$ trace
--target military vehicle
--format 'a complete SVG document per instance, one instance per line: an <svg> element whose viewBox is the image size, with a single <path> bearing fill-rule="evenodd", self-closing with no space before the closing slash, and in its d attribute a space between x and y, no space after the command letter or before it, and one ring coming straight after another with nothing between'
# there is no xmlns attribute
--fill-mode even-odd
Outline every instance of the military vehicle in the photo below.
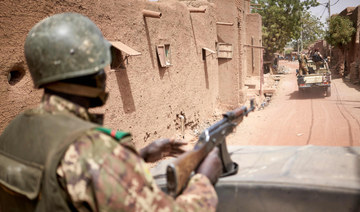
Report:
<svg viewBox="0 0 360 212"><path fill-rule="evenodd" d="M316 66L314 61L312 60L307 60L307 68L309 73L305 75L300 75L298 69L297 72L297 80L299 91L302 92L306 91L308 89L323 89L327 97L331 96L331 73L328 67L327 61L323 61L323 63L320 67L318 71L316 71Z"/></svg>

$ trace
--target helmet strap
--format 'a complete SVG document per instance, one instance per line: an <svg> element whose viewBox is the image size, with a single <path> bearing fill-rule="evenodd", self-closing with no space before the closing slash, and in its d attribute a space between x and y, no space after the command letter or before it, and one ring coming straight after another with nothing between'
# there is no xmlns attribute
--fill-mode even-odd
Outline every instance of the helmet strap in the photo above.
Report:
<svg viewBox="0 0 360 212"><path fill-rule="evenodd" d="M62 93L79 96L93 98L101 97L102 98L104 97L106 92L102 88L98 88L87 86L76 84L67 83L61 82L54 82L56 83L51 83L44 86L46 88L50 90Z"/></svg>

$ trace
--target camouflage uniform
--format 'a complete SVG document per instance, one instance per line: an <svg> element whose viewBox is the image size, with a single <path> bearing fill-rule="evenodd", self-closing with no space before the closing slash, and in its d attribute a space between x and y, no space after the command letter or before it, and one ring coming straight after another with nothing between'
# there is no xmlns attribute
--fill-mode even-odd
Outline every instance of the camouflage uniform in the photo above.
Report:
<svg viewBox="0 0 360 212"><path fill-rule="evenodd" d="M200 174L198 174L191 178L187 187L181 195L176 200L162 192L156 184L144 162L137 153L130 139L120 140L120 146L114 138L97 130L93 129L88 131L82 136L76 139L69 147L59 165L57 171L58 178L61 185L67 192L74 207L80 211L195 211L215 211L218 201L216 193L208 178ZM85 120L89 121L93 118L86 109L54 95L45 95L40 106L41 109L53 114L59 113L68 113Z"/></svg>
<svg viewBox="0 0 360 212"><path fill-rule="evenodd" d="M308 74L307 63L306 65L307 58L305 54L301 54L300 57L299 64L300 74L302 75L306 74L306 75Z"/></svg>

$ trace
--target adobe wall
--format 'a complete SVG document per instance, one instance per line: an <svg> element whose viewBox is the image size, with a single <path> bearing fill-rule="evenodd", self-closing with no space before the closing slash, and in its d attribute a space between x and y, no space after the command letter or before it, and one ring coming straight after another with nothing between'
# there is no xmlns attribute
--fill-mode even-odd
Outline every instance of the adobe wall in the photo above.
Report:
<svg viewBox="0 0 360 212"><path fill-rule="evenodd" d="M332 53L332 57L333 59L332 64L336 64L332 68L334 72L339 74L342 76L349 76L351 82L356 83L360 83L360 67L359 69L360 63L360 6L356 7L349 7L343 10L339 15L344 16L348 16L353 23L353 26L357 29L353 36L351 41L344 49L344 53L342 53L340 49L335 47L332 52L334 51L340 57L337 57Z"/></svg>
<svg viewBox="0 0 360 212"><path fill-rule="evenodd" d="M349 50L347 51L348 59L347 64L348 62L348 69L349 73L350 81L354 83L360 83L360 5L353 10L351 16L350 14L350 18L353 22L355 27L356 27L356 31L353 36L351 43L351 44L347 45L349 46Z"/></svg>
<svg viewBox="0 0 360 212"><path fill-rule="evenodd" d="M344 71L344 55L342 51L338 48L332 48L330 63L330 69L333 75L333 77L341 77Z"/></svg>
<svg viewBox="0 0 360 212"><path fill-rule="evenodd" d="M256 47L262 46L262 18L259 14L253 13L255 14L247 14L246 17L246 41L245 45L246 45L245 49L246 51L247 75L250 76L258 76L260 75L261 61L261 55L262 57L261 49Z"/></svg>
<svg viewBox="0 0 360 212"><path fill-rule="evenodd" d="M217 5L216 10L217 22L233 23L233 26L221 25L217 25L217 38L218 42L232 44L233 54L231 59L218 59L219 69L219 97L220 101L224 106L235 107L239 105L240 101L239 95L241 76L240 72L239 61L238 36L237 15L238 15L234 0L214 0L215 5Z"/></svg>
<svg viewBox="0 0 360 212"><path fill-rule="evenodd" d="M107 87L111 95L106 105L94 111L105 113L105 126L131 132L138 147L142 146L146 143L160 137L180 136L181 130L181 122L179 115L185 116L186 129L193 130L203 125L206 118L212 116L218 103L218 96L223 101L233 104L239 103L234 92L239 86L236 73L230 72L237 69L237 63L233 61L219 61L219 66L215 55L207 56L205 63L202 59L202 47L206 47L214 50L216 41L234 42L235 27L217 27L215 23L219 7L203 1L199 2L187 3L197 7L204 5L206 12L202 13L190 14L185 3L176 1L154 2L149 2L134 0L119 0L98 1L86 0L78 1L74 0L52 1L41 0L37 1L19 1L5 0L0 5L0 40L2 44L0 51L0 131L2 131L12 118L24 109L35 106L40 100L43 91L34 90L25 62L23 54L23 46L26 35L33 25L47 16L57 13L71 11L86 15L98 25L107 39L111 41L120 41L140 52L140 56L130 57L125 65L125 69L107 70L108 78ZM159 67L155 47L161 44L170 44L172 55L172 66L165 68ZM144 9L162 12L161 19L144 18L141 12ZM234 11L222 11L221 21L235 22ZM19 79L13 78L8 82L8 71L16 71L13 77L21 76ZM221 1L225 5L231 1ZM21 78L23 70L26 74ZM220 32L217 38L216 30Z"/></svg>
<svg viewBox="0 0 360 212"><path fill-rule="evenodd" d="M354 36L355 46L354 48L357 50L355 54L355 59L359 61L360 61L360 4L354 11L353 15L354 17L356 29L356 32Z"/></svg>
<svg viewBox="0 0 360 212"><path fill-rule="evenodd" d="M239 72L239 84L240 88L239 93L239 101L244 103L247 99L248 91L246 85L245 87L245 82L247 74L246 69L247 71L246 54L245 48L247 34L246 29L246 17L249 12L250 14L250 1L239 0L235 0L235 6L237 9L237 24L238 46L238 50L239 58L238 62Z"/></svg>

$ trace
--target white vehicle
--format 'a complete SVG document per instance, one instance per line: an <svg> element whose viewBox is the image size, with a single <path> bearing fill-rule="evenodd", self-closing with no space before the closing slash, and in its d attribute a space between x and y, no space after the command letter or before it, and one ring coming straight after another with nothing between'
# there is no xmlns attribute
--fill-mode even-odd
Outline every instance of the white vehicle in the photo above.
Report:
<svg viewBox="0 0 360 212"><path fill-rule="evenodd" d="M316 67L315 63L311 60L307 60L307 68L309 73L306 75L301 75L297 72L297 80L299 91L304 91L305 89L318 88L323 88L325 92L327 97L331 96L331 73L328 67L327 61L323 61L323 63L320 67L318 71L316 71Z"/></svg>

